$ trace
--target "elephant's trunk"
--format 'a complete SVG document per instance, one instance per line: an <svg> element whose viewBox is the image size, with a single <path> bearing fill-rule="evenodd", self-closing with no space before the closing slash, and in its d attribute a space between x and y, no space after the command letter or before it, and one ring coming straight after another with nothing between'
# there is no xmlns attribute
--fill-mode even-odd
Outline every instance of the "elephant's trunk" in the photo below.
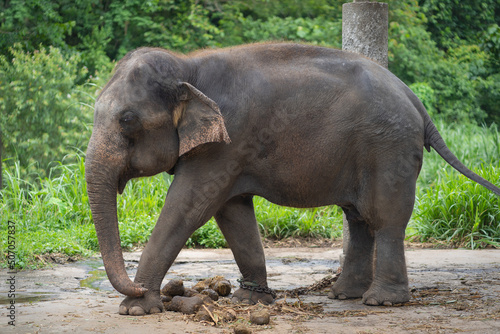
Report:
<svg viewBox="0 0 500 334"><path fill-rule="evenodd" d="M121 293L128 296L137 297L144 295L147 290L140 284L132 282L126 273L119 234L116 199L118 186L118 175L119 171L105 162L97 162L95 151L90 144L87 152L86 171L87 190L91 209L101 253L107 275L113 287Z"/></svg>

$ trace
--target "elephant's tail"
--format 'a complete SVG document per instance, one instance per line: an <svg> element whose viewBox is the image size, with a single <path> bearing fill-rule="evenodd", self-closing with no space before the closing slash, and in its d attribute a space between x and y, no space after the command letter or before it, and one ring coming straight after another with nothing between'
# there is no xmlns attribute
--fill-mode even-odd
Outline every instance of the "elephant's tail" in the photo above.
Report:
<svg viewBox="0 0 500 334"><path fill-rule="evenodd" d="M434 148L437 153L448 163L454 168L465 176L481 185L495 193L496 195L500 196L500 188L468 169L449 149L432 121L426 112L424 117L425 123L425 147L430 153L430 147Z"/></svg>

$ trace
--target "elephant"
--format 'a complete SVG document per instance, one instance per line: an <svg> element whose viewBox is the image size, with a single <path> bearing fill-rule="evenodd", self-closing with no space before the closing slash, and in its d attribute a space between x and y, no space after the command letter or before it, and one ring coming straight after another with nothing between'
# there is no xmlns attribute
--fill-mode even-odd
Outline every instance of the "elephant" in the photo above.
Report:
<svg viewBox="0 0 500 334"><path fill-rule="evenodd" d="M431 147L458 171L499 195L500 189L466 168L448 148L419 99L403 82L382 66L360 55L331 48L282 42L278 43L263 43L197 51L186 55L159 48L144 47L130 52L117 63L112 77L102 90L95 103L93 131L87 149L85 166L88 198L105 269L113 288L126 296L119 307L119 314L139 315L163 312L159 287L168 270L192 233L214 216L232 252L244 283L233 293L233 300L249 303L261 302L269 304L274 301L273 291L268 287L264 252L253 207L253 196L260 196L278 205L302 208L336 205L345 213L350 232L342 273L329 294L330 299L361 298L366 305L392 305L410 300L404 250L405 229L414 208L416 183L423 161L423 148L430 152ZM129 278L125 270L118 228L116 199L130 179L155 175L162 172L174 175L159 217L141 257L134 281Z"/></svg>

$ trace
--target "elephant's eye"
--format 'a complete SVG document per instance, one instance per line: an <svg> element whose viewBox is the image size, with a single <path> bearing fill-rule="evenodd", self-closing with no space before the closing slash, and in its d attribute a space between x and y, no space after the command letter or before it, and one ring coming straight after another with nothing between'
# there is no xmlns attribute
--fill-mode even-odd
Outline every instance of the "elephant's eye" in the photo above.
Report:
<svg viewBox="0 0 500 334"><path fill-rule="evenodd" d="M119 121L124 134L124 135L129 136L133 136L136 132L140 130L141 125L137 116L137 115L132 112L128 111L121 116L121 117Z"/></svg>

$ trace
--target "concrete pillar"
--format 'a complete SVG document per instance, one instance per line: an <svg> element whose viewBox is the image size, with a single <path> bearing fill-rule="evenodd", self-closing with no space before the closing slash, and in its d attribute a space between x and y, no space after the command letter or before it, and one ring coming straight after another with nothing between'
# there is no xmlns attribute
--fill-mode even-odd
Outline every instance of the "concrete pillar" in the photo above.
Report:
<svg viewBox="0 0 500 334"><path fill-rule="evenodd" d="M342 8L342 49L355 52L362 54L375 61L387 68L388 62L388 5L385 3L362 1L357 0L352 3L345 3Z"/></svg>
<svg viewBox="0 0 500 334"><path fill-rule="evenodd" d="M363 55L377 62L381 65L387 68L388 64L388 4L374 1L363 0L350 3L345 3L342 8L342 48L345 50L355 52ZM349 230L347 221L345 215L343 217L343 253L340 257L341 266L343 266L344 255L347 251L349 236Z"/></svg>

